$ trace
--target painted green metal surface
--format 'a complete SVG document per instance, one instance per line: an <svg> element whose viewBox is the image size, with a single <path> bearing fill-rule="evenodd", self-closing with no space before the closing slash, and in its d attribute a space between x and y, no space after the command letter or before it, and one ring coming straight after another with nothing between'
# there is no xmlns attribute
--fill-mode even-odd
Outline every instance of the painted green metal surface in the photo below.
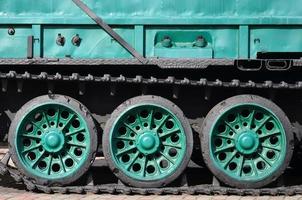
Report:
<svg viewBox="0 0 302 200"><path fill-rule="evenodd" d="M149 181L160 180L174 173L175 171L181 164L186 152L186 136L181 123L175 115L167 109L159 105L151 104L138 104L138 105L130 107L117 118L110 132L110 139L111 157L118 168L131 178L143 181Z"/></svg>
<svg viewBox="0 0 302 200"><path fill-rule="evenodd" d="M238 54L238 30L236 26L198 26L200 27L188 26L182 27L181 25L176 27L169 27L169 29L165 27L162 28L158 27L151 27L146 29L146 55L150 55L152 57L166 57L179 58L183 57L208 58L236 58ZM162 42L165 36L170 36L172 43L172 47L168 48L163 47ZM206 42L206 46L202 47L198 47L194 46L196 41L199 36L204 37ZM154 41L151 43L147 41Z"/></svg>
<svg viewBox="0 0 302 200"><path fill-rule="evenodd" d="M24 25L14 26L15 30L18 33L14 35L8 35L8 30L10 26L5 25L1 25L1 20L0 22L0 57L3 58L25 58L27 55L27 37L32 34L32 29L31 25Z"/></svg>
<svg viewBox="0 0 302 200"><path fill-rule="evenodd" d="M213 163L224 174L238 180L251 181L253 182L262 180L268 177L281 166L284 160L286 152L286 137L284 129L280 120L276 117L272 111L257 104L248 104L244 103L236 105L222 113L217 118L212 128L210 135L210 155Z"/></svg>
<svg viewBox="0 0 302 200"><path fill-rule="evenodd" d="M44 40L43 45L44 53L44 57L51 57L62 58L66 57L77 58L100 58L98 57L107 58L131 58L131 55L124 49L114 40L107 34L97 26L89 26L83 27L79 26L73 27L65 26L46 26L44 30ZM134 36L133 38L134 31L133 27L125 27L121 28L115 28L114 30L118 33L122 35L123 37L129 44L134 45ZM55 42L59 34L61 34L66 40L64 46L58 46ZM72 38L78 34L81 39L80 45L77 46L72 43Z"/></svg>
<svg viewBox="0 0 302 200"><path fill-rule="evenodd" d="M177 0L149 0L145 1L129 0L130 1L110 0L97 1L91 0L82 0L99 15L106 19L109 19L109 23L127 24L131 23L138 24L155 24L164 24L168 23L177 24L201 24L206 20L208 25L216 22L220 24L230 23L239 24L253 23L257 22L261 24L268 23L274 23L282 21L286 23L291 23L291 20L287 21L284 19L291 19L295 23L297 19L301 19L302 13L302 8L298 6L293 7L293 5L299 5L300 0L290 0L286 1L280 0L269 1L257 0L189 0L185 1ZM70 23L69 19L75 23L91 23L91 20L74 5L72 1L50 0L41 0L37 2L36 0L2 0L0 6L0 16L10 22L17 19L31 23L33 19L35 24L46 21L49 23ZM45 15L45 19L40 17ZM60 18L62 21L58 21Z"/></svg>
<svg viewBox="0 0 302 200"><path fill-rule="evenodd" d="M28 173L38 177L45 178L53 180L71 176L79 170L87 160L90 149L90 137L86 123L82 116L70 108L60 104L46 104L38 105L24 115L20 122L16 131L15 146L19 160Z"/></svg>
<svg viewBox="0 0 302 200"><path fill-rule="evenodd" d="M290 0L286 1L280 0L271 1L255 0L199 0L177 1L167 0L143 1L131 0L127 1L111 0L96 1L90 0L83 0L88 6L108 23L113 26L116 31L139 52L146 57L175 58L256 58L257 52L301 52L302 46L301 36L302 18L302 6L291 6L300 4L300 0ZM30 0L26 1L18 0L2 0L0 4L0 58L26 58L27 52L27 36L34 35L34 57L61 58L65 57L76 58L131 58L128 52L123 49L117 42L113 40L103 31L71 1L51 0ZM162 41L165 36L170 36L173 45L168 48L162 48ZM65 38L65 44L61 46L56 44L57 34L62 34ZM196 46L196 39L199 35L205 38L206 46ZM72 39L77 33L81 39L80 45L72 45ZM13 27L16 31L14 35L7 35L8 27Z"/></svg>
<svg viewBox="0 0 302 200"><path fill-rule="evenodd" d="M255 57L257 52L302 52L302 38L300 37L302 33L302 26L252 26L250 33L250 50L252 57Z"/></svg>

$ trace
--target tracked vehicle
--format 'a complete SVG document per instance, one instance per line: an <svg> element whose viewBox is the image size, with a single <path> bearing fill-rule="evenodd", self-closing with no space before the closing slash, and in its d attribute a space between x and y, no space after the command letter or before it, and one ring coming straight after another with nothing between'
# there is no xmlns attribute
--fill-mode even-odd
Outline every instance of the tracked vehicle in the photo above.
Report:
<svg viewBox="0 0 302 200"><path fill-rule="evenodd" d="M116 192L149 194L175 193L236 194L293 194L302 192L301 183L288 184L284 174L299 169L301 153L300 144L301 137L302 41L302 9L297 0L264 2L260 0L235 1L201 0L176 1L164 0L144 1L98 1L86 0L58 1L11 0L0 2L0 76L1 82L0 105L0 125L2 146L10 148L0 164L0 173L11 175L16 181L24 183L28 189L49 192ZM105 162L116 182L95 183L91 174L106 174L100 169L91 170L98 161ZM187 175L190 161L199 167L195 170L196 174L210 174L210 180L197 179L192 182L192 176Z"/></svg>

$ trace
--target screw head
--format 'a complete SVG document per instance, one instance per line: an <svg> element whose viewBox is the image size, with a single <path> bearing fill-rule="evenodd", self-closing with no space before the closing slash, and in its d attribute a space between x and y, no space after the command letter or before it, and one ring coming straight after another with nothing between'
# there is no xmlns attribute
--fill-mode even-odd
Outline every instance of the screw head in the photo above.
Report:
<svg viewBox="0 0 302 200"><path fill-rule="evenodd" d="M162 46L167 48L172 47L172 38L171 40L170 36L164 36L164 37L162 41Z"/></svg>
<svg viewBox="0 0 302 200"><path fill-rule="evenodd" d="M14 35L15 33L15 29L11 27L9 28L8 29L8 34L10 35Z"/></svg>
<svg viewBox="0 0 302 200"><path fill-rule="evenodd" d="M194 42L194 46L199 47L205 47L206 45L206 41L204 37L202 36L198 36L196 39L195 44Z"/></svg>
<svg viewBox="0 0 302 200"><path fill-rule="evenodd" d="M59 33L56 40L56 44L60 46L64 46L65 42L65 37L60 34Z"/></svg>
<svg viewBox="0 0 302 200"><path fill-rule="evenodd" d="M72 44L75 46L79 46L81 42L81 39L77 33L72 39Z"/></svg>

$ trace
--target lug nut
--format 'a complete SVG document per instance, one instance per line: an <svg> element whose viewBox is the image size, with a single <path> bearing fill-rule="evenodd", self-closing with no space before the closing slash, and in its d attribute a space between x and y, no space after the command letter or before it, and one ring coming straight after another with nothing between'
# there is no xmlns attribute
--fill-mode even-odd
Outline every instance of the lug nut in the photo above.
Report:
<svg viewBox="0 0 302 200"><path fill-rule="evenodd" d="M59 33L56 40L56 44L60 46L64 46L65 42L65 37L63 36Z"/></svg>
<svg viewBox="0 0 302 200"><path fill-rule="evenodd" d="M164 36L163 40L162 41L162 46L168 48L172 47L172 41L170 37L168 36Z"/></svg>
<svg viewBox="0 0 302 200"><path fill-rule="evenodd" d="M207 43L204 37L202 36L198 36L195 42L194 41L194 46L199 47L204 47L208 44Z"/></svg>
<svg viewBox="0 0 302 200"><path fill-rule="evenodd" d="M72 44L75 46L80 46L81 40L81 39L77 33L72 39Z"/></svg>
<svg viewBox="0 0 302 200"><path fill-rule="evenodd" d="M9 28L8 29L8 34L10 35L14 35L15 33L15 29L11 27Z"/></svg>

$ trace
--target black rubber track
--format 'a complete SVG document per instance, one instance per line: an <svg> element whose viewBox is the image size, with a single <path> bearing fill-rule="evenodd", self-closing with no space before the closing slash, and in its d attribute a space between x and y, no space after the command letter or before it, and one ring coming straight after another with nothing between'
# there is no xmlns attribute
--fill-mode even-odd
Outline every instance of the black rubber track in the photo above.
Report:
<svg viewBox="0 0 302 200"><path fill-rule="evenodd" d="M130 187L119 184L106 184L91 186L75 186L53 187L45 186L36 184L23 175L14 169L6 165L6 160L4 163L0 162L0 175L8 175L13 178L16 182L25 184L26 188L30 191L36 192L53 193L63 193L61 194L72 193L83 194L87 193L104 194L102 193L115 194L127 194L125 195L134 194L147 195L152 194L159 195L170 194L174 195L185 194L195 195L199 194L208 195L232 195L247 196L245 195L253 196L268 195L272 196L283 195L289 196L294 195L302 195L302 185L291 186L285 187L267 188L255 189L240 189L225 187L209 185L199 185L193 186L173 187L151 188L140 188Z"/></svg>

